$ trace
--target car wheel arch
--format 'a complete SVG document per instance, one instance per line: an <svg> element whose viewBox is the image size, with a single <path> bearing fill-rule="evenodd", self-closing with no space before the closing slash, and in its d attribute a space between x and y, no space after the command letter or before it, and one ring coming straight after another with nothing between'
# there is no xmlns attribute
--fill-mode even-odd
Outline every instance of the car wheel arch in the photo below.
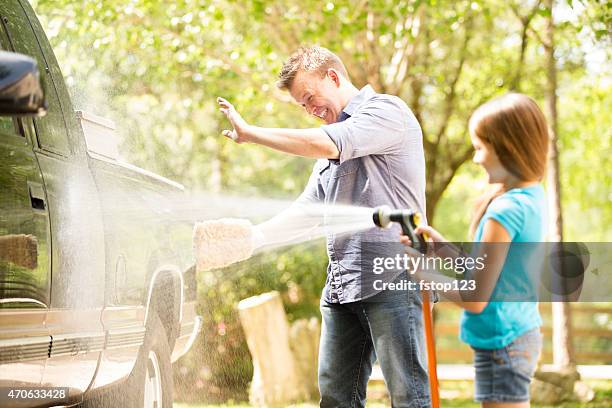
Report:
<svg viewBox="0 0 612 408"><path fill-rule="evenodd" d="M152 318L156 315L159 317L166 332L168 343L172 350L175 340L178 335L183 313L184 289L183 275L178 267L174 265L161 265L152 273L149 285L144 319L145 327L149 328Z"/></svg>

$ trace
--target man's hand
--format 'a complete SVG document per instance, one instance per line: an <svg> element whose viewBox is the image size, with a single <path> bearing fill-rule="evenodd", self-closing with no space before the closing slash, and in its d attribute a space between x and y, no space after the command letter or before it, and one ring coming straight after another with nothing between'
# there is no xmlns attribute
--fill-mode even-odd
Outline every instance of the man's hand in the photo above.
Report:
<svg viewBox="0 0 612 408"><path fill-rule="evenodd" d="M249 125L235 109L233 105L223 98L217 97L217 103L219 104L221 112L225 114L233 126L233 130L223 130L222 134L238 143L244 143L248 142L266 146L279 151L305 157L335 159L339 158L339 151L337 146L321 128L301 129L271 128L265 128Z"/></svg>
<svg viewBox="0 0 612 408"><path fill-rule="evenodd" d="M224 113L231 123L234 129L230 130L223 130L222 134L238 143L250 142L248 135L249 124L246 122L236 110L233 105L223 98L219 97L216 100L220 107L220 111Z"/></svg>

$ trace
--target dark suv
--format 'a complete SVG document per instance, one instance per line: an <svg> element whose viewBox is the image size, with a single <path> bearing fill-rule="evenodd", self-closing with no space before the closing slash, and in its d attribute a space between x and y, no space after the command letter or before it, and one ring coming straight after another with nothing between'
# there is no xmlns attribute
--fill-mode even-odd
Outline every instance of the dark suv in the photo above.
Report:
<svg viewBox="0 0 612 408"><path fill-rule="evenodd" d="M201 320L195 310L196 286L191 247L191 226L172 213L170 203L184 192L181 185L121 161L117 155L112 122L85 112L75 112L53 51L35 14L26 0L1 0L0 5L0 49L30 56L37 62L47 107L46 116L0 116L0 391L0 405L17 406L73 405L142 406L172 406L172 381L171 364L188 350L199 330ZM51 387L63 387L64 392L50 399L35 397Z"/></svg>

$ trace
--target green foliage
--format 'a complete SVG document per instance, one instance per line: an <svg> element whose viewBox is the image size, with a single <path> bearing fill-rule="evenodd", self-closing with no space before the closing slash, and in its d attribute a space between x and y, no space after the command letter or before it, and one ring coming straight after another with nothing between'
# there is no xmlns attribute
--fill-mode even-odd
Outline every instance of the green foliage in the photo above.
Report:
<svg viewBox="0 0 612 408"><path fill-rule="evenodd" d="M569 102L561 105L560 114L563 118L560 130L560 147L562 168L561 177L565 238L568 241L612 242L612 212L609 207L612 200L612 175L610 171L612 164L612 118L610 114L610 96L612 92L612 83L607 79L600 77L587 77L576 78L568 75L567 81L569 85L565 89L561 97Z"/></svg>

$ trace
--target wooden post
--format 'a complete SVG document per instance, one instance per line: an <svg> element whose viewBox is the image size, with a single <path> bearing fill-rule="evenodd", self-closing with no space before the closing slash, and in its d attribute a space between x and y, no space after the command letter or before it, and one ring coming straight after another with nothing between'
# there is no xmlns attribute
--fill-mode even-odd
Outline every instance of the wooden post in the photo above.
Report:
<svg viewBox="0 0 612 408"><path fill-rule="evenodd" d="M318 377L317 373L318 365L318 356L321 328L319 320L314 317L310 319L300 319L292 323L290 330L290 347L293 353L298 374L298 382L304 386L307 400L319 400Z"/></svg>
<svg viewBox="0 0 612 408"><path fill-rule="evenodd" d="M285 406L304 397L304 385L299 381L294 358L289 345L289 326L279 293L275 291L242 300L238 306L240 320L246 335L247 343L253 360L254 372L249 395L250 403L259 406Z"/></svg>

